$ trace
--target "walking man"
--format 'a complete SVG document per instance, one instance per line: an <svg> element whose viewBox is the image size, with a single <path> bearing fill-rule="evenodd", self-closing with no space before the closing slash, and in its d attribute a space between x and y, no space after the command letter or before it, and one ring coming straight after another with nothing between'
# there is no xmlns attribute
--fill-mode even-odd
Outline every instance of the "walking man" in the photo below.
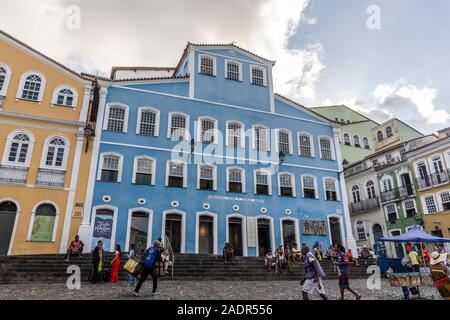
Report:
<svg viewBox="0 0 450 320"><path fill-rule="evenodd" d="M350 288L349 281L349 265L348 258L345 253L345 248L340 244L336 244L335 248L337 252L335 262L338 268L338 275L340 292L341 296L341 300L344 300L345 290L347 290L354 294L357 300L361 300L362 295Z"/></svg>
<svg viewBox="0 0 450 320"><path fill-rule="evenodd" d="M157 290L157 274L155 268L156 263L162 261L161 252L161 243L158 241L156 241L153 246L147 249L142 260L143 269L140 275L140 278L137 285L132 294L133 296L138 297L139 295L139 291L142 285L145 281L149 275L151 275L153 282L152 296L159 294Z"/></svg>
<svg viewBox="0 0 450 320"><path fill-rule="evenodd" d="M328 300L325 290L322 283L322 279L325 275L325 274L319 262L316 258L312 252L311 254L309 247L305 245L302 247L301 252L305 262L305 271L306 279L302 280L301 285L303 286L302 290L302 294L303 300L309 300L309 293L317 292L323 300Z"/></svg>

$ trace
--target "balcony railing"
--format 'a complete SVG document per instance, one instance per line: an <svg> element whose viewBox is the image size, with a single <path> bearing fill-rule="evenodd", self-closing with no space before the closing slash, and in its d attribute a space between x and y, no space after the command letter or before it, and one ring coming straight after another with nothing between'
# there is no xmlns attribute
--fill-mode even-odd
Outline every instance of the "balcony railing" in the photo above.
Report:
<svg viewBox="0 0 450 320"><path fill-rule="evenodd" d="M401 200L414 195L414 190L412 185L408 185L404 186L387 191L382 192L381 195L381 202L386 202L394 200Z"/></svg>
<svg viewBox="0 0 450 320"><path fill-rule="evenodd" d="M28 172L28 168L24 167L20 167L12 166L1 165L0 168L0 180L1 182L14 183L18 183L25 184L27 179Z"/></svg>
<svg viewBox="0 0 450 320"><path fill-rule="evenodd" d="M435 173L430 175L423 178L418 178L416 179L417 185L419 190L425 189L434 186L449 183L449 176L450 170L449 170L438 173Z"/></svg>
<svg viewBox="0 0 450 320"><path fill-rule="evenodd" d="M64 183L65 177L66 172L57 170L45 169L40 168L38 172L37 180L36 184L41 186L60 187L64 187Z"/></svg>
<svg viewBox="0 0 450 320"><path fill-rule="evenodd" d="M379 198L375 196L375 198L364 200L360 202L356 203L352 203L350 204L350 208L351 214L355 215L358 214L368 212L372 210L380 208Z"/></svg>

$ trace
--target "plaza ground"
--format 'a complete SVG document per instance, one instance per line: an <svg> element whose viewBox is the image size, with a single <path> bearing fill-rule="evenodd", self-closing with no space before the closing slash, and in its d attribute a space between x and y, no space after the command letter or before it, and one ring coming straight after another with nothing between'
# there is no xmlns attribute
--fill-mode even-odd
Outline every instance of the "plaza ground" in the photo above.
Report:
<svg viewBox="0 0 450 320"><path fill-rule="evenodd" d="M216 300L263 300L267 299L296 300L301 299L301 288L298 281L204 281L200 282L186 281L160 281L159 286L160 295L151 297L151 281L147 281L141 290L140 298L135 298L131 296L132 289L123 282L116 284L105 283L96 285L92 285L88 283L82 283L80 290L69 290L65 284L22 284L0 285L0 300L10 299L59 300L95 299L106 300L140 299L163 300L192 300L196 299L205 300L211 299ZM363 295L363 300L401 300L403 297L401 288L392 288L386 279L382 279L380 290L368 290L365 279L355 279L350 282L352 287ZM340 299L337 280L325 280L324 285L328 295L332 300ZM429 299L440 300L436 290L432 287L421 287L421 297ZM354 296L347 292L345 297L350 300L355 300ZM310 299L321 299L316 295L312 295Z"/></svg>

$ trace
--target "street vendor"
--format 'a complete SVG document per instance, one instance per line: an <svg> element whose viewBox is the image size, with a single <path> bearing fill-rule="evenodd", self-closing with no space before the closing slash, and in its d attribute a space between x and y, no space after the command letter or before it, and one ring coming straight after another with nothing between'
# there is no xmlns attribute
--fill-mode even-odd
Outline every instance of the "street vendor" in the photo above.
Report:
<svg viewBox="0 0 450 320"><path fill-rule="evenodd" d="M436 251L431 253L430 260L430 266L431 276L434 282L436 288L441 296L446 298L450 298L450 280L449 269L447 265L447 253L440 253Z"/></svg>

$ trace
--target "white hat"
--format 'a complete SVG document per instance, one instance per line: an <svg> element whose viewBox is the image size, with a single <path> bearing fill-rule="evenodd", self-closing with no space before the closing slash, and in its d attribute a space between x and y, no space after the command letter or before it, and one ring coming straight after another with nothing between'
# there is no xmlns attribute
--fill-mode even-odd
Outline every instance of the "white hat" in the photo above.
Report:
<svg viewBox="0 0 450 320"><path fill-rule="evenodd" d="M430 263L431 265L435 265L439 263L443 262L447 260L447 253L444 253L440 254L439 252L435 251L436 252L432 252L430 256Z"/></svg>

